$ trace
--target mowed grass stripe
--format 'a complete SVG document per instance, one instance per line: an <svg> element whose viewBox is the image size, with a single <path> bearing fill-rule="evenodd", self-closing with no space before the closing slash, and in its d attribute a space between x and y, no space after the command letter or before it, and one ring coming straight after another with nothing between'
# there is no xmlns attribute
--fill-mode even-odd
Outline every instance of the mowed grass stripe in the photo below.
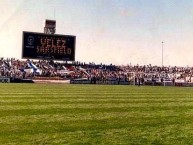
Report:
<svg viewBox="0 0 193 145"><path fill-rule="evenodd" d="M124 99L114 99L108 100L104 99L100 100L87 99L89 100L81 99L75 99L67 100L61 99L55 100L49 99L43 100L45 99L36 99L24 100L20 99L16 100L10 99L3 99L5 100L1 100L0 105L35 105L43 105L60 104L71 104L71 105L79 103L80 104L100 104L105 104L109 103L109 105L112 104L136 104L145 103L154 104L156 105L160 103L164 104L165 103L179 103L183 102L187 104L193 102L193 99L189 100L190 99L162 99L164 100L158 99L154 100L152 99L144 100L146 99L141 100L137 99L132 99L128 100Z"/></svg>
<svg viewBox="0 0 193 145"><path fill-rule="evenodd" d="M20 99L53 99L51 100L58 99L68 99L66 100L75 99L91 99L95 100L99 99L105 99L109 100L114 99L120 100L119 99L138 99L142 100L140 99L153 99L157 100L162 99L189 99L191 100L193 96L193 94L188 94L180 95L182 94L168 95L134 95L129 94L123 95L116 95L118 94L108 95L101 94L93 95L94 94L80 95L75 94L67 95L68 94L62 95L57 94L55 95L51 94L47 95L16 95L12 94L10 95L6 94L8 95L0 95L0 100L7 99L11 99L9 100L15 99L13 100Z"/></svg>
<svg viewBox="0 0 193 145"><path fill-rule="evenodd" d="M192 144L189 139L193 134L192 130L193 118L193 88L167 87L147 87L127 86L81 85L42 84L6 84L4 85L0 85L0 125L2 126L0 129L0 144L86 144L173 144L177 143L184 144Z"/></svg>
<svg viewBox="0 0 193 145"><path fill-rule="evenodd" d="M23 86L23 84L15 84L18 86L11 86L8 84L2 84L4 85L0 85L1 93L8 93L11 91L8 91L4 89L1 88L5 86L6 86L11 90L13 90L11 92L18 93L31 93L33 92L38 94L43 92L46 93L72 93L72 91L74 91L73 93L80 92L85 93L89 92L90 94L91 92L96 93L100 91L100 92L113 93L118 93L116 92L123 93L131 93L136 94L140 93L155 94L163 94L167 93L172 94L180 93L181 94L185 93L189 93L193 92L188 88L178 87L142 87L130 86L130 89L128 89L128 86L120 86L118 85L113 87L113 89L111 89L112 87L112 85L73 85L55 84L51 84L53 85L47 84L28 84L27 86ZM22 88L22 92L20 91ZM52 91L49 90L51 89ZM164 92L162 91L165 90Z"/></svg>
<svg viewBox="0 0 193 145"><path fill-rule="evenodd" d="M7 124L26 123L30 123L46 122L63 121L61 122L80 120L99 120L115 118L121 119L123 118L127 119L136 118L147 118L166 117L177 117L182 116L183 118L190 117L190 118L193 117L193 109L188 109L175 113L175 112L179 110L167 110L143 111L144 110L136 111L129 111L131 112L125 111L108 111L106 112L98 111L94 113L92 111L84 113L85 112L76 112L76 114L69 113L65 112L62 113L58 112L51 114L45 114L45 113L34 115L20 115L4 116L0 117L0 123Z"/></svg>
<svg viewBox="0 0 193 145"><path fill-rule="evenodd" d="M153 130L156 125L158 129L158 130L162 130L160 128L174 127L174 125L177 130L177 127L181 128L181 126L191 126L191 122L192 122L191 118L181 118L185 120L179 120L178 117L165 117L158 120L158 118L138 118L136 121L136 118L124 119L119 119L115 118L98 120L88 120L80 121L60 122L52 122L50 123L44 122L24 124L22 126L18 125L13 125L11 129L9 125L3 125L2 130L4 130L2 137L6 136L10 136L10 133L15 133L13 134L21 137L26 135L33 135L45 133L47 134L53 133L57 133L57 134L66 132L75 133L79 131L90 131L88 132L92 131L92 133L96 131L100 133L108 130L117 129L117 131L124 129L128 130L128 131L132 128L138 128L134 130L133 129L133 133L137 135L131 137L137 138L135 137L140 136L141 136L145 134L151 136L152 134L147 131ZM90 139L91 143L93 138L95 138L96 134ZM72 138L73 140L68 142L78 141L76 139ZM135 132L138 130L145 130L141 132ZM130 132L125 132L124 136L125 135L130 134L128 133ZM151 141L150 137L149 140L147 138L147 142ZM120 132L119 135L120 136L123 132ZM123 140L124 144L127 140ZM172 132L167 130L165 130L170 133ZM190 132L189 128L187 130ZM128 138L130 139L129 135ZM32 128L34 129L29 129ZM175 141L174 139L173 142Z"/></svg>
<svg viewBox="0 0 193 145"><path fill-rule="evenodd" d="M115 95L125 96L126 95L134 97L140 97L142 95L147 96L151 95L152 96L154 95L159 96L159 95L168 97L168 95L171 96L176 95L180 96L178 95L192 96L192 94L190 93L132 93L126 92L128 93L118 92L89 92L90 95L94 95L95 97L99 95L99 96L103 95L105 96L112 95L116 96ZM16 97L19 97L23 95L25 96L27 95L31 96L38 95L44 95L42 96L49 95L47 96L52 95L58 96L61 95L78 95L82 96L83 95L87 95L88 93L84 92L86 93L78 92L45 92L41 91L43 92L36 92L38 93L34 92L33 93L31 92L25 92L19 93L21 92L7 93L0 93L0 95L8 96L13 95Z"/></svg>
<svg viewBox="0 0 193 145"><path fill-rule="evenodd" d="M156 130L153 128L148 127L143 129L136 129L136 127L124 128L113 129L99 130L87 130L68 132L45 133L27 134L16 134L12 136L7 135L2 139L2 143L6 143L7 139L10 139L10 144L16 144L14 143L18 141L18 138L22 138L20 144L22 145L31 144L60 144L89 144L87 143L94 144L111 144L109 145L116 144L160 144L164 141L160 141L156 138L162 138L167 139L163 142L166 144L189 144L191 143L191 139L183 140L183 138L187 136L181 136L181 140L175 140L174 142L174 138L175 138L181 134L185 134L190 133L190 130L192 130L191 125L188 126L188 128L182 125L175 126L173 125L168 125ZM149 138L143 137L141 136L145 134L146 134L150 137ZM182 129L186 128L186 132ZM161 135L160 132L164 132Z"/></svg>
<svg viewBox="0 0 193 145"><path fill-rule="evenodd" d="M0 106L0 110L4 110L3 111L7 110L11 110L36 109L69 109L73 108L80 109L103 108L101 109L110 108L129 108L136 107L140 108L149 107L155 108L168 107L191 107L193 106L193 102L173 102L161 103L163 102L157 103L158 102L152 103L131 103L98 103L93 102L91 103L77 103L79 104L71 103L66 104L64 103L47 103L39 104L35 103L35 104L30 103L26 104L23 105L18 103L13 105L12 104L8 105L2 105Z"/></svg>
<svg viewBox="0 0 193 145"><path fill-rule="evenodd" d="M146 117L139 117L136 121L136 117L124 118L116 118L100 119L88 120L90 119L82 120L82 119L78 121L77 120L63 121L58 121L50 122L40 121L32 123L27 123L9 124L5 124L1 123L1 128L2 132L0 132L0 135L4 136L10 134L14 133L17 134L24 133L28 134L45 133L62 132L66 131L68 132L79 131L88 130L88 131L92 130L96 130L113 129L123 128L140 127L138 128L145 127L153 127L157 126L158 128L163 126L170 125L191 125L192 121L193 121L192 116L188 117L182 117L183 120L179 119L179 115L178 117L174 117L168 116L170 117L164 117L158 120L158 118ZM9 127L12 126L11 128Z"/></svg>
<svg viewBox="0 0 193 145"><path fill-rule="evenodd" d="M11 116L26 116L26 117L30 115L43 115L47 114L51 115L58 114L62 115L63 114L67 115L72 114L76 115L80 113L82 113L86 115L88 112L88 114L107 113L113 113L111 114L118 112L118 113L125 112L132 113L130 114L135 113L136 116L141 113L143 114L144 110L146 115L149 114L153 114L150 112L158 112L160 116L165 113L167 114L167 112L173 112L172 116L173 115L184 114L186 115L187 112L189 112L190 116L193 109L193 106L185 106L177 107L173 106L161 107L148 107L142 106L144 107L125 107L119 108L121 107L101 108L62 108L58 108L52 109L54 108L38 109L21 109L15 110L17 109L11 110L1 110L0 112L1 116L0 117Z"/></svg>

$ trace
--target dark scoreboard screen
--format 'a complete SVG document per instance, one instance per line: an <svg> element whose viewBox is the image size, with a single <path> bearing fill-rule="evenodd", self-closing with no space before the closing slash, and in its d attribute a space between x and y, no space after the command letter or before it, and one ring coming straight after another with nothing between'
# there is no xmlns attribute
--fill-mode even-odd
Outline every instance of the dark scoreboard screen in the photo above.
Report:
<svg viewBox="0 0 193 145"><path fill-rule="evenodd" d="M24 31L23 34L23 43L22 54L22 58L39 59L52 59L56 60L73 61L75 60L75 48L76 38L75 36L67 35L54 35L42 33L28 32Z"/></svg>

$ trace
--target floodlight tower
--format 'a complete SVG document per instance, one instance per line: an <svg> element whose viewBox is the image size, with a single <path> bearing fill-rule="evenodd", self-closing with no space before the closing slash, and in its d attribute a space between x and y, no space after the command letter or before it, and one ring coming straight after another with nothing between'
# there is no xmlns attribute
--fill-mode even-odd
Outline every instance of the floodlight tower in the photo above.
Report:
<svg viewBox="0 0 193 145"><path fill-rule="evenodd" d="M49 34L55 34L56 30L56 20L50 20L46 19L45 22L44 29L44 33Z"/></svg>
<svg viewBox="0 0 193 145"><path fill-rule="evenodd" d="M164 64L163 63L163 52L164 42L162 40L161 44L162 42L162 68Z"/></svg>

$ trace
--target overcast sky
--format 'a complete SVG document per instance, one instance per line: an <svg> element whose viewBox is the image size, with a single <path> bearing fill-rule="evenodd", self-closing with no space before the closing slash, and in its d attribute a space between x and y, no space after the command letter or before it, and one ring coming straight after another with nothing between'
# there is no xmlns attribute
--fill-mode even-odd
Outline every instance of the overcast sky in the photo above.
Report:
<svg viewBox="0 0 193 145"><path fill-rule="evenodd" d="M162 65L162 41L164 41L164 51L163 55L164 61L164 65L181 66L193 66L193 0L0 0L0 57L13 57L21 59L22 41L22 31L43 32L43 23L45 19L56 19L56 34L75 35L76 37L76 55L75 59L78 61L111 64L137 64L144 65L149 64L158 65Z"/></svg>

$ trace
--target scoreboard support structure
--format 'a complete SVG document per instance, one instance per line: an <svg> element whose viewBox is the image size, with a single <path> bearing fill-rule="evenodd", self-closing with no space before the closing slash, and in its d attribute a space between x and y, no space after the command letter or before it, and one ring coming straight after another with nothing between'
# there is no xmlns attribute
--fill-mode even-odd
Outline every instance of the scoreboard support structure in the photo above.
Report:
<svg viewBox="0 0 193 145"><path fill-rule="evenodd" d="M56 30L56 20L50 20L46 19L45 21L44 32L46 34L55 34Z"/></svg>

